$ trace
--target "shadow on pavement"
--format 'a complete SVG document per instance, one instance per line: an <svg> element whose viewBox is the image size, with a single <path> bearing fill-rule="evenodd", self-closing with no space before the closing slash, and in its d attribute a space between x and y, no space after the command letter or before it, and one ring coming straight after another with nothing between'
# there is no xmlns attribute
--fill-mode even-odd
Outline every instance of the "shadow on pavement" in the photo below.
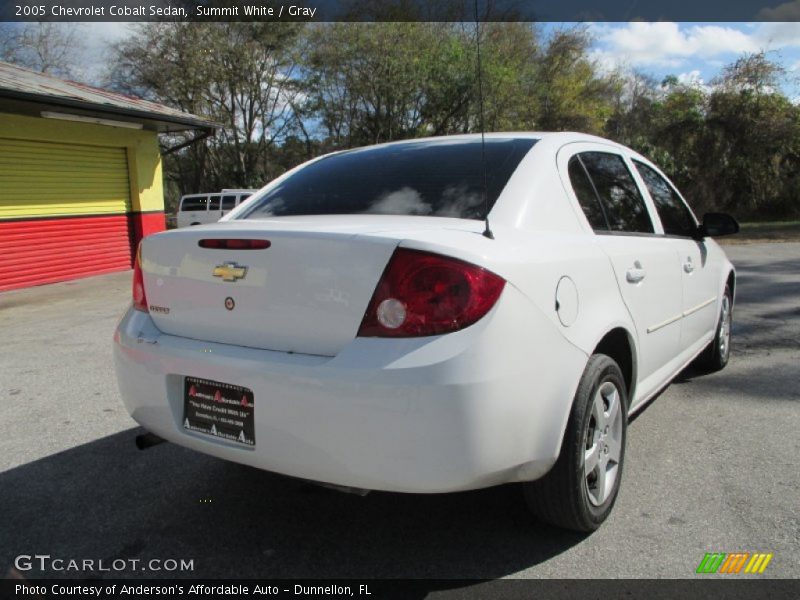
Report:
<svg viewBox="0 0 800 600"><path fill-rule="evenodd" d="M103 575L154 577L253 578L450 578L493 579L514 573L556 556L583 540L584 536L539 526L527 515L518 486L511 485L465 493L438 495L406 495L374 492L363 498L201 455L168 443L142 451L135 450L134 437L143 430L134 428L4 472L0 474L0 570L6 572L19 554L46 554L67 559L103 559L106 564L117 558L194 559L193 573L127 572ZM34 572L25 572L26 577L87 577L84 573Z"/></svg>

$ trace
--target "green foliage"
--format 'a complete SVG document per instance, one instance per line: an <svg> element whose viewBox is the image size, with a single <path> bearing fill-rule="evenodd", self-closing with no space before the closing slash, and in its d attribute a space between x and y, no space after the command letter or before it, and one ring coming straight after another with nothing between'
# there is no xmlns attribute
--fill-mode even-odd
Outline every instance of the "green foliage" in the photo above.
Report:
<svg viewBox="0 0 800 600"><path fill-rule="evenodd" d="M343 148L420 136L432 131L446 130L450 120L456 119L468 100L471 89L469 73L464 67L466 55L463 45L451 36L453 25L437 23L377 23L371 24L337 23L330 25L312 27L308 29L307 78L308 101L305 107L305 114L321 121L321 134L332 148Z"/></svg>
<svg viewBox="0 0 800 600"><path fill-rule="evenodd" d="M537 128L546 131L570 130L591 133L601 133L612 112L611 98L615 88L615 81L611 78L601 76L587 56L591 40L586 29L578 28L556 32L542 55L537 67L534 95L538 106Z"/></svg>
<svg viewBox="0 0 800 600"><path fill-rule="evenodd" d="M652 158L670 175L697 212L727 210L742 218L758 219L791 217L800 213L800 110L779 91L783 70L762 53L743 56L725 68L709 89L680 84L676 76L666 77L659 89L651 85L635 107L619 110L609 123L625 122L629 127L606 130L608 134L619 139Z"/></svg>
<svg viewBox="0 0 800 600"><path fill-rule="evenodd" d="M211 118L223 125L216 137L165 158L169 194L258 186L297 164L326 151L407 138L479 131L483 121L486 131L571 130L603 135L628 145L651 158L666 171L698 212L716 209L753 219L800 215L800 110L779 91L784 71L764 54L745 55L724 69L710 87L683 83L673 75L658 83L643 73L604 72L591 60L591 37L584 26L553 31L546 37L531 23L386 22L309 25L264 23L147 23L116 48L109 77L113 87ZM411 10L402 0L388 6L373 0L353 1L377 10ZM476 53L480 41L480 72Z"/></svg>

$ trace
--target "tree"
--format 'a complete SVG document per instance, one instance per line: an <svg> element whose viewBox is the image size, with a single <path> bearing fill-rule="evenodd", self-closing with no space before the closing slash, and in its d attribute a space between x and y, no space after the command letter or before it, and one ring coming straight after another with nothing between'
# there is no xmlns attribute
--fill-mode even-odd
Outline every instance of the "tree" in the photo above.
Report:
<svg viewBox="0 0 800 600"><path fill-rule="evenodd" d="M743 56L723 69L710 87L680 82L676 76L666 76L658 89L651 80L629 104L619 103L614 115L607 125L607 133L650 157L669 174L698 214L712 210L728 210L742 218L776 218L796 215L800 210L800 110L779 91L784 71L762 53Z"/></svg>
<svg viewBox="0 0 800 600"><path fill-rule="evenodd" d="M620 69L610 75L609 79L613 82L611 100L613 111L605 125L604 134L609 137L623 144L633 147L646 154L653 152L649 134L651 130L656 107L660 94L655 80L647 74L639 71L625 71Z"/></svg>
<svg viewBox="0 0 800 600"><path fill-rule="evenodd" d="M535 98L538 105L537 127L547 131L573 130L600 134L613 111L612 99L615 92L615 78L601 76L598 72L596 66L589 58L589 50L592 39L585 27L579 27L554 32L538 62L535 90Z"/></svg>
<svg viewBox="0 0 800 600"><path fill-rule="evenodd" d="M79 24L67 23L42 22L24 24L4 23L0 29L0 60L17 64L36 71L67 78L75 77L80 75L78 68L79 58L84 48L81 38L81 28Z"/></svg>
<svg viewBox="0 0 800 600"><path fill-rule="evenodd" d="M529 129L574 129L599 132L611 111L610 96L614 81L599 74L588 53L590 38L584 27L560 31L543 47L537 27L527 23L386 23L368 24L342 23L329 26L324 24L308 30L309 38L306 67L309 96L305 114L319 119L322 134L336 148L418 136L479 131L482 116L487 131ZM477 49L481 46L480 83ZM483 116L479 99L479 86L483 94Z"/></svg>
<svg viewBox="0 0 800 600"><path fill-rule="evenodd" d="M298 67L294 44L302 25L279 23L170 23L140 23L131 37L116 46L112 69L107 76L111 86L120 91L145 97L218 122L221 126L216 137L203 144L194 144L165 163L167 176L174 179L181 191L205 191L229 187L260 186L275 174L270 165L270 147L294 132L297 126L293 109L301 92L296 80Z"/></svg>
<svg viewBox="0 0 800 600"><path fill-rule="evenodd" d="M796 182L800 173L800 135L798 107L793 105L780 91L780 82L785 73L783 69L763 53L745 55L724 69L722 75L715 80L715 88L708 99L707 132L702 151L709 158L709 170L717 175L712 181L725 184L714 189L719 205L734 207L743 214L750 216L783 216L798 212L798 191L790 182Z"/></svg>
<svg viewBox="0 0 800 600"><path fill-rule="evenodd" d="M508 131L539 128L541 105L537 96L541 83L540 61L543 53L537 28L527 23L487 23L480 26L479 33L481 37L485 124L487 131ZM475 61L474 50L476 43L474 39L467 39L471 60ZM476 116L479 109L476 101L473 109ZM470 129L476 131L477 125Z"/></svg>
<svg viewBox="0 0 800 600"><path fill-rule="evenodd" d="M697 211L724 209L745 217L794 215L800 210L800 110L780 92L784 71L764 54L745 55L724 69L710 87L668 76L659 84L644 72L603 72L591 58L592 39L584 25L543 34L535 24L515 22L399 22L294 24L278 23L153 23L139 25L134 35L118 47L110 80L118 90L139 95L218 121L223 127L214 139L196 144L164 160L170 189L180 193L259 185L302 161L329 150L424 136L478 132L482 123L487 131L540 130L573 130L602 134L637 149L665 169ZM402 0L387 5L376 0L355 0L377 11L406 11L419 6Z"/></svg>
<svg viewBox="0 0 800 600"><path fill-rule="evenodd" d="M447 133L464 128L474 89L474 69L470 64L471 55L457 25L445 23L338 23L309 29L305 68L307 75L308 100L305 114L319 119L322 133L332 147L348 147L424 135Z"/></svg>

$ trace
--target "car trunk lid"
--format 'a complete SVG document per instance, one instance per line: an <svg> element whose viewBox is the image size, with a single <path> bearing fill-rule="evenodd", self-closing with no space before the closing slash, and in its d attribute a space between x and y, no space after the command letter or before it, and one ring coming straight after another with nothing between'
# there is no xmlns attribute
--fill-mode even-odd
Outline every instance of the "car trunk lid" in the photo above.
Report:
<svg viewBox="0 0 800 600"><path fill-rule="evenodd" d="M142 245L142 269L150 314L156 325L164 333L206 341L288 352L333 356L355 338L373 292L395 248L404 236L396 230L429 228L428 220L406 217L406 227L397 227L402 217L376 217L360 219L334 217L283 219L268 221L234 221L171 231L147 238ZM200 241L209 240L269 240L269 247L261 249L225 249L201 247ZM463 225L468 229L475 229L474 222ZM437 219L438 225L451 220Z"/></svg>

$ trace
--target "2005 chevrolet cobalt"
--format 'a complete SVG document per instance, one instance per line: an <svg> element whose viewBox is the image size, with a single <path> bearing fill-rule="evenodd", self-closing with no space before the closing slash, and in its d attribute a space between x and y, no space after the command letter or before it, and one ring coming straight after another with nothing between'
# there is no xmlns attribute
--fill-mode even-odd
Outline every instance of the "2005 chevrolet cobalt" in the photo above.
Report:
<svg viewBox="0 0 800 600"><path fill-rule="evenodd" d="M734 218L714 212L698 222L678 191L654 164L629 149L600 138L566 132L444 137L393 143L335 153L308 162L278 178L218 223L162 233L142 240L134 270L133 303L115 333L115 365L124 403L135 420L158 436L200 452L292 476L354 488L406 492L447 492L521 481L529 507L542 520L574 530L591 531L609 515L621 484L628 419L696 357L710 370L722 369L729 358L735 269L711 237L738 231Z"/></svg>

